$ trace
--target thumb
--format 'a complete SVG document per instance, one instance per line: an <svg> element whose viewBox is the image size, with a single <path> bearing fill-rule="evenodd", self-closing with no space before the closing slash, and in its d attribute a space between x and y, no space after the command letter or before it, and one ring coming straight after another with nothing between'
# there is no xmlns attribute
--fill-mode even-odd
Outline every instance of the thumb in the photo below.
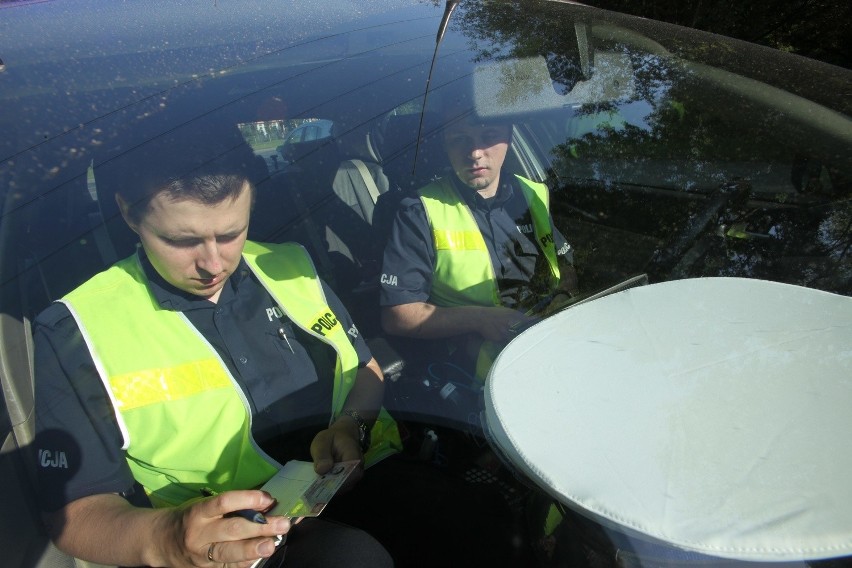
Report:
<svg viewBox="0 0 852 568"><path fill-rule="evenodd" d="M310 450L314 465L314 469L316 473L321 475L327 472L332 468L334 461L332 451L332 437L330 431L326 430L321 432L313 439Z"/></svg>

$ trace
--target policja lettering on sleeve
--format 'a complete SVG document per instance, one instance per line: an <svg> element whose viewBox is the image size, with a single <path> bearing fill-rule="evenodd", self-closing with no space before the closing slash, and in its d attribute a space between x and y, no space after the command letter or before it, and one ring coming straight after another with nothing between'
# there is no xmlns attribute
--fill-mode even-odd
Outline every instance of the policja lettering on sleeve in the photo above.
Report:
<svg viewBox="0 0 852 568"><path fill-rule="evenodd" d="M39 462L42 468L47 468L47 467L68 469L68 461L65 452L61 451L53 451L41 449L39 451Z"/></svg>

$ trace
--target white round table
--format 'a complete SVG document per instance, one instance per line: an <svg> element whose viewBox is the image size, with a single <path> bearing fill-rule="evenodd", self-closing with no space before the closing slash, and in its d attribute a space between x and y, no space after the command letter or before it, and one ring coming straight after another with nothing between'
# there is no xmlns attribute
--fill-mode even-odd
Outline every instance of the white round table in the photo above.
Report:
<svg viewBox="0 0 852 568"><path fill-rule="evenodd" d="M561 503L607 527L654 542L722 558L758 561L806 560L852 555L852 298L775 282L732 278L704 278L668 282L633 288L561 312L524 331L501 352L487 378L485 415L491 443L519 471Z"/></svg>

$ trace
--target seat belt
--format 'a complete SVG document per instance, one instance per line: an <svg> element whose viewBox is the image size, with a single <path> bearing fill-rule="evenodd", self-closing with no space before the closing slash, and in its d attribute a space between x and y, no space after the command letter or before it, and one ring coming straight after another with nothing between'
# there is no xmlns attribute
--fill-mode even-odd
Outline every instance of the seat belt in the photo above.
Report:
<svg viewBox="0 0 852 568"><path fill-rule="evenodd" d="M314 223L309 222L312 218L312 212L305 201L301 188L293 188L293 202L299 215L298 225L303 229L312 248L311 252L313 260L318 264L321 275L329 285L336 286L336 277L333 264L323 238L314 228Z"/></svg>
<svg viewBox="0 0 852 568"><path fill-rule="evenodd" d="M357 168L367 188L373 203L375 205L380 194L379 190L373 178L365 164L362 160L352 159L351 161Z"/></svg>
<svg viewBox="0 0 852 568"><path fill-rule="evenodd" d="M91 214L93 225L92 235L104 266L107 268L119 260L117 252L113 242L106 227L107 220L103 212L102 203L103 196L98 193L97 188L97 182L94 175L93 162L91 159L87 169L87 185L90 179L94 181L94 195L92 196L96 203L98 208L97 213Z"/></svg>

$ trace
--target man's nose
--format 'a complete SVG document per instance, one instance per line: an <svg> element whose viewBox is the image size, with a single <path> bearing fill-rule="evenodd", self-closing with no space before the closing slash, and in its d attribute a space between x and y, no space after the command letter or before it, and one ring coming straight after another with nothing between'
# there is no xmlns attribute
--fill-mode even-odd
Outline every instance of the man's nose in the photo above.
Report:
<svg viewBox="0 0 852 568"><path fill-rule="evenodd" d="M219 274L222 270L223 265L222 260L216 240L212 240L203 242L197 261L196 261L198 268L208 273L212 276Z"/></svg>

